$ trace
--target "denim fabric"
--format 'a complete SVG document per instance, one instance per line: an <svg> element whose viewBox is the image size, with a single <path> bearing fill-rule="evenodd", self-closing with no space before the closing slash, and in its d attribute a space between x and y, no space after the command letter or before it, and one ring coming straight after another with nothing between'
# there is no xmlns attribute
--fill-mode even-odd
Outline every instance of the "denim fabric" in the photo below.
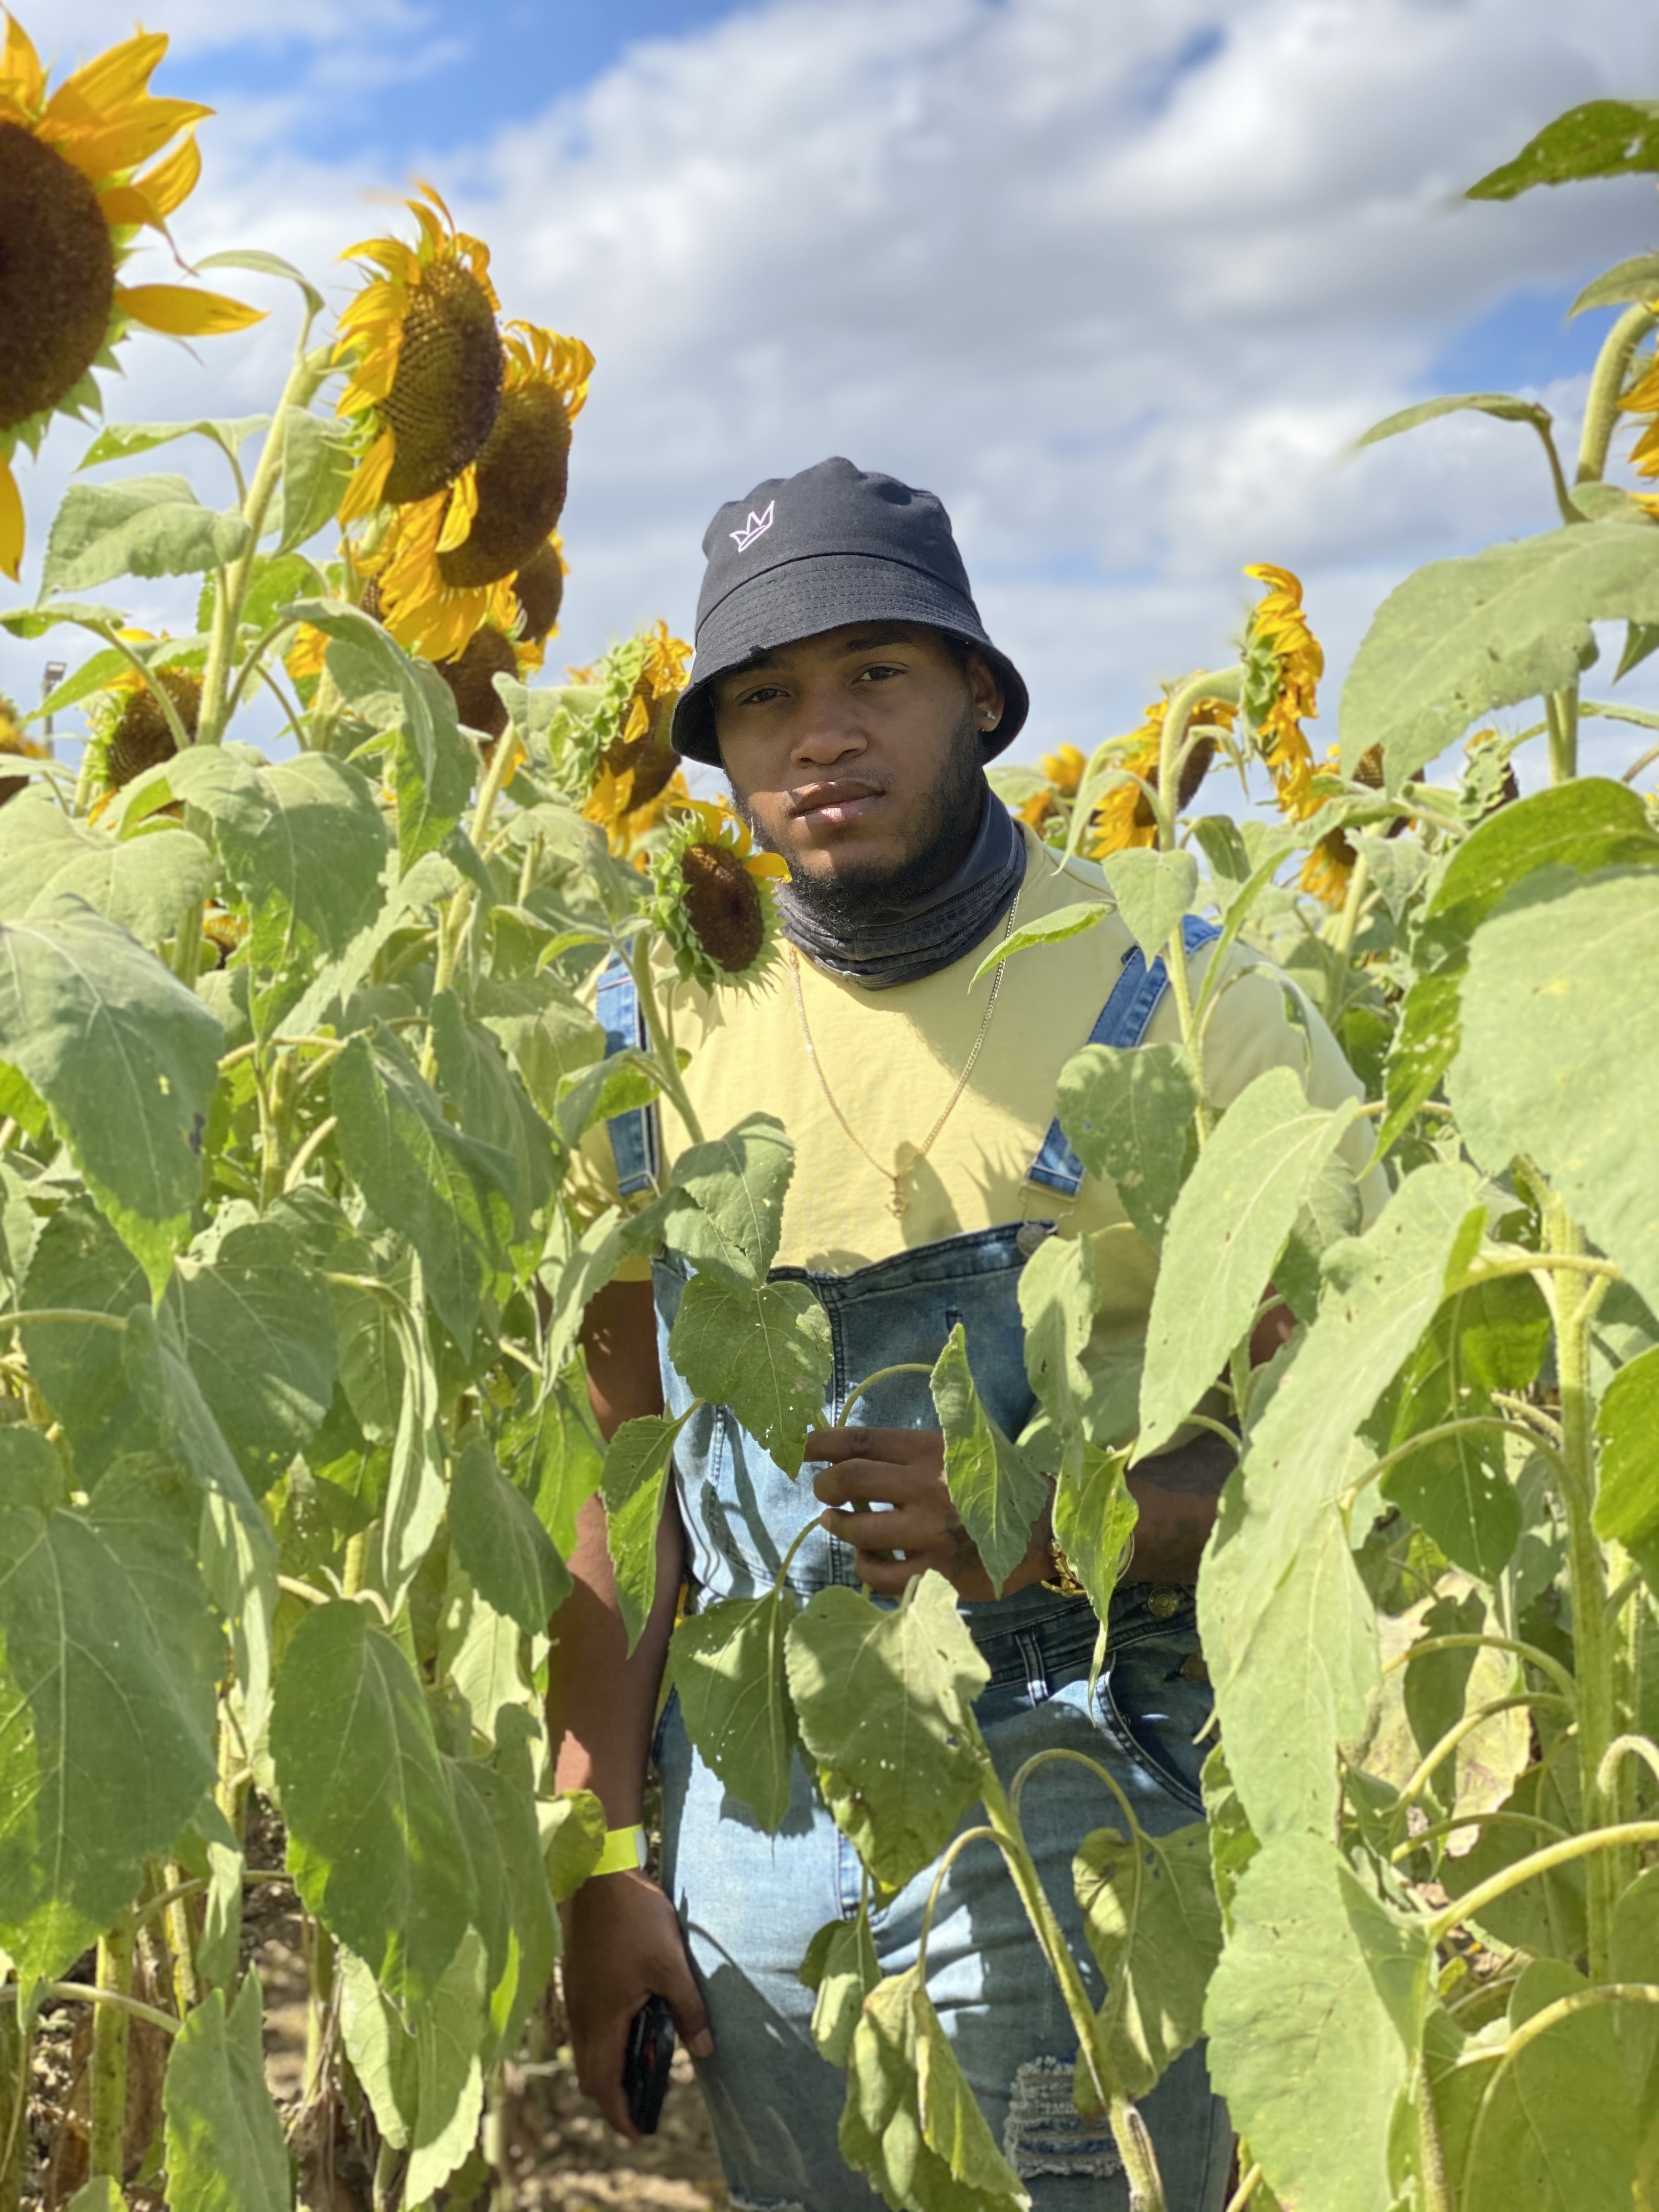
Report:
<svg viewBox="0 0 1659 2212"><path fill-rule="evenodd" d="M835 1359L823 1414L827 1426L848 1417L848 1394L878 1370L908 1362L932 1368L958 1321L964 1326L970 1367L981 1397L1006 1434L1018 1435L1035 1405L1025 1373L1017 1285L1024 1261L1016 1224L938 1242L840 1276L787 1267L773 1270L772 1280L805 1283L823 1307L830 1321ZM806 1479L791 1480L724 1408L704 1407L694 1415L676 1447L676 1469L693 1590L715 1597L754 1595L770 1586L796 1530L822 1510ZM890 1376L849 1408L852 1421L875 1427L937 1427L927 1372ZM670 1413L684 1413L695 1397L668 1358L668 1336L688 1275L683 1261L659 1258L653 1268L665 1399ZM815 1531L791 1564L790 1585L805 1596L830 1583L857 1584L852 1551L842 1540Z"/></svg>
<svg viewBox="0 0 1659 2212"><path fill-rule="evenodd" d="M738 2206L866 2212L880 2200L841 2160L836 2141L845 2078L819 2057L809 2034L813 2001L797 1971L817 1929L858 1909L861 1868L797 1757L790 1808L779 1835L769 1838L694 1751L671 1697L655 1747L665 1790L665 1875L709 2004L717 2049L700 2070L728 2182ZM1146 1830L1162 1833L1201 1816L1197 1743L1212 1712L1191 1591L1131 1585L1113 1599L1103 1673L1091 1703L1087 1683L1099 1626L1088 1603L1036 1587L961 1611L992 1672L977 1717L1004 1784L1037 1751L1082 1751L1113 1774ZM1042 2212L1127 2212L1128 2194L1109 2130L1079 2118L1071 2098L1077 2039L996 1847L980 1841L965 1848L945 1877L928 1942L928 1990L988 2122ZM840 1275L779 1267L772 1279L805 1284L828 1316L834 1354L824 1425L936 1428L927 1373L959 1323L979 1395L1006 1434L1018 1436L1033 1413L1018 1297L1020 1268L1050 1224L1008 1224L937 1242ZM693 1603L757 1595L772 1583L793 1536L821 1510L806 1479L791 1480L724 1407L701 1407L681 1432L674 1458ZM1199 2046L1185 2054L1140 2107L1157 2147L1170 2212L1217 2212L1224 2197L1232 2138ZM1087 1949L1072 1886L1072 1857L1085 1833L1121 1818L1101 1780L1072 1761L1055 1761L1030 1780L1021 1819L1046 1889L1097 2006L1105 1994ZM872 1917L878 1960L888 1974L913 1966L934 1869L930 1867ZM1136 1044L1167 980L1143 963L1115 992L1093 1034L1097 1042ZM851 1547L816 1528L794 1556L788 1581L799 1596L857 1580ZM684 1413L695 1395L672 1367L667 1344L688 1271L670 1257L653 1268L665 1397L671 1413ZM1056 1127L1033 1163L1051 1186L1074 1195L1081 1170ZM923 1369L858 1389L872 1373L904 1363Z"/></svg>
<svg viewBox="0 0 1659 2212"><path fill-rule="evenodd" d="M819 2057L809 2035L812 2001L797 1968L818 1927L857 1910L860 1867L797 1759L792 1804L780 1835L768 1838L695 1753L671 1699L657 1747L665 1800L665 1873L710 2005L717 2051L701 2072L724 2166L738 2205L802 2207L802 2212L866 2212L878 2200L842 2163L836 2143L844 2077ZM963 1604L963 1615L993 1672L977 1716L1004 1782L1038 1750L1081 1750L1112 1771L1148 1830L1159 1833L1201 1816L1197 1745L1212 1710L1190 1591L1130 1585L1113 1600L1105 1662L1092 1706L1086 1686L1098 1626L1088 1602L1033 1587L1000 1601ZM1070 2021L995 1847L973 1844L947 1875L928 1944L929 1989L975 2094L1042 2212L1120 2212L1128 2197L1109 2131L1078 2118L1070 2098L1076 2045ZM908 1361L930 1367L959 1322L981 1397L1006 1433L1018 1434L1032 1412L1017 1294L1024 1256L1018 1224L940 1241L839 1277L781 1268L774 1279L805 1282L826 1310L835 1352L825 1422L844 1418L849 1392L877 1369ZM695 1601L756 1594L772 1582L792 1536L820 1510L805 1480L793 1482L724 1409L702 1408L682 1432L675 1459ZM1231 2138L1198 2048L1186 2054L1143 2105L1165 2179L1170 2212L1214 2212L1224 2198ZM1072 1857L1084 1834L1121 1817L1103 1784L1073 1762L1056 1762L1031 1780L1021 1814L1042 1879L1098 2004L1104 1994L1086 1950L1071 1882ZM874 1917L877 1950L885 1972L914 1964L931 1867ZM849 1411L870 1425L935 1427L927 1373L889 1377ZM857 1580L849 1547L816 1531L796 1554L788 1579L799 1595ZM684 1277L675 1262L655 1270L665 1391L673 1413L692 1402L666 1352Z"/></svg>
<svg viewBox="0 0 1659 2212"><path fill-rule="evenodd" d="M716 2051L699 2069L734 2203L741 2207L801 2207L801 2212L871 2212L879 2199L842 2160L836 2143L845 2077L819 2056L809 2033L813 1996L798 1980L798 1966L818 1927L855 1912L861 1890L859 1859L823 1808L799 1758L790 1810L777 1837L767 1838L694 1752L672 1698L657 1739L665 1800L664 1881L685 1926L692 1961L710 2008ZM1088 1604L1036 1588L963 1610L992 1674L977 1715L1004 1784L1035 1752L1063 1747L1085 1753L1113 1774L1147 1830L1161 1833L1199 1817L1197 1734L1207 1719L1191 1593L1137 1585L1120 1592L1111 1609L1107 1669L1091 1707L1086 1685L1098 1625ZM928 1990L984 2112L1041 2212L1127 2212L1128 2193L1106 2123L1083 2121L1071 2103L1076 2035L999 1854L985 1841L967 1846L947 1874L928 1941ZM1218 2212L1224 2199L1232 2138L1224 2108L1211 2091L1201 2046L1188 2051L1140 2106L1157 2148L1170 2212ZM1075 1763L1055 1761L1029 1781L1020 1816L1044 1885L1097 2006L1105 1994L1085 1945L1070 1877L1073 1854L1088 1831L1121 1820L1105 1785ZM914 1965L932 1868L872 1916L878 1959L888 1974Z"/></svg>

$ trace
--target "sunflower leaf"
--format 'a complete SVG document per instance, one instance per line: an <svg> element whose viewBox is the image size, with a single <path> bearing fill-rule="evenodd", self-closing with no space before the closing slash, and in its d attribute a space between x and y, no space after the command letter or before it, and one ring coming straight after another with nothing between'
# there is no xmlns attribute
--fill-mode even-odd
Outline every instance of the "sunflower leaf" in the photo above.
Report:
<svg viewBox="0 0 1659 2212"><path fill-rule="evenodd" d="M223 1045L223 1030L205 1006L136 940L75 898L28 919L0 923L0 1062L16 1067L43 1100L99 1203L160 1290L200 1192L202 1133Z"/></svg>
<svg viewBox="0 0 1659 2212"><path fill-rule="evenodd" d="M1593 623L1607 620L1659 623L1659 535L1648 525L1600 520L1491 548L1469 557L1431 562L1413 574L1384 600L1352 661L1341 698L1342 769L1352 775L1367 749L1382 746L1390 791L1431 762L1485 713L1558 690L1575 679L1594 653Z"/></svg>
<svg viewBox="0 0 1659 2212"><path fill-rule="evenodd" d="M66 493L51 530L40 584L42 599L89 588L127 574L148 578L202 573L224 567L246 550L249 528L239 512L218 513L202 505L186 478L176 476L131 477L108 485L73 484Z"/></svg>
<svg viewBox="0 0 1659 2212"><path fill-rule="evenodd" d="M830 1325L823 1306L802 1284L774 1282L742 1288L707 1272L695 1275L682 1297L671 1334L670 1358L690 1389L710 1403L727 1407L744 1428L757 1437L779 1467L793 1478L799 1471L806 1434L822 1420L833 1361Z"/></svg>
<svg viewBox="0 0 1659 2212"><path fill-rule="evenodd" d="M1375 424L1353 443L1356 451L1428 422L1457 411L1477 411L1500 420L1523 422L1547 431L1553 420L1548 410L1537 403L1526 401L1506 394L1485 392L1436 398L1418 404L1393 414Z"/></svg>
<svg viewBox="0 0 1659 2212"><path fill-rule="evenodd" d="M1659 101L1598 100L1580 105L1559 115L1530 141L1520 154L1467 189L1465 197L1473 199L1510 199L1535 186L1659 170Z"/></svg>

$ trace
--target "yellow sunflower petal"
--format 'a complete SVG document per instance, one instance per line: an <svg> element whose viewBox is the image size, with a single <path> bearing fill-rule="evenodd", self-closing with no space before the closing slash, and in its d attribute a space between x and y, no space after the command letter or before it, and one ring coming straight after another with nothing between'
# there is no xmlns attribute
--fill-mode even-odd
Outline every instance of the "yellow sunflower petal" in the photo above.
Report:
<svg viewBox="0 0 1659 2212"><path fill-rule="evenodd" d="M0 571L14 582L18 581L25 544L25 518L21 493L10 465L9 456L0 455Z"/></svg>
<svg viewBox="0 0 1659 2212"><path fill-rule="evenodd" d="M153 211L144 194L135 186L114 185L99 192L99 205L106 223L112 230L144 227L152 223Z"/></svg>
<svg viewBox="0 0 1659 2212"><path fill-rule="evenodd" d="M193 130L178 147L143 176L134 180L133 189L143 194L150 207L157 228L186 200L200 179L203 160Z"/></svg>
<svg viewBox="0 0 1659 2212"><path fill-rule="evenodd" d="M131 105L145 95L149 79L170 44L167 34L139 33L110 49L64 80L53 95L46 111L48 118L76 122L90 116L104 117L122 105Z"/></svg>
<svg viewBox="0 0 1659 2212"><path fill-rule="evenodd" d="M471 532L477 510L477 489L476 464L465 468L453 484L436 545L439 554L465 542Z"/></svg>
<svg viewBox="0 0 1659 2212"><path fill-rule="evenodd" d="M32 41L20 23L8 13L5 42L0 52L0 105L8 105L30 116L38 112L45 93L46 76Z"/></svg>
<svg viewBox="0 0 1659 2212"><path fill-rule="evenodd" d="M345 525L372 514L381 502L385 483L395 455L395 439L389 430L381 430L360 463L347 487L338 511L340 521Z"/></svg>
<svg viewBox="0 0 1659 2212"><path fill-rule="evenodd" d="M224 334L245 328L265 319L267 311L257 310L224 295L173 285L116 286L117 306L129 319L152 330L186 337Z"/></svg>
<svg viewBox="0 0 1659 2212"><path fill-rule="evenodd" d="M210 108L191 100L147 99L141 112L118 119L97 118L82 125L42 122L39 136L94 183L112 173L133 169L155 155L183 129L214 113Z"/></svg>
<svg viewBox="0 0 1659 2212"><path fill-rule="evenodd" d="M769 853L758 853L746 859L743 865L752 878L779 880L787 878L789 872L787 863L781 856Z"/></svg>

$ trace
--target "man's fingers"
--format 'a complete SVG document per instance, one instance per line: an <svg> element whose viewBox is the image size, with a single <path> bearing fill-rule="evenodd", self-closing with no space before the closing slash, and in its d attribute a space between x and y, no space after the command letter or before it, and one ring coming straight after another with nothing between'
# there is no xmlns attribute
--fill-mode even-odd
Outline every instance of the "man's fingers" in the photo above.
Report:
<svg viewBox="0 0 1659 2212"><path fill-rule="evenodd" d="M924 1556L910 1556L896 1561L877 1553L858 1552L854 1565L860 1578L871 1590L881 1595L901 1595L908 1584L931 1566L939 1566L939 1560Z"/></svg>
<svg viewBox="0 0 1659 2212"><path fill-rule="evenodd" d="M678 2035L693 2057L704 2060L713 2054L714 2042L707 2006L688 1961L683 1954L660 1978L660 1993L671 2008Z"/></svg>
<svg viewBox="0 0 1659 2212"><path fill-rule="evenodd" d="M616 2014L577 2042L578 2086L592 2100L609 2124L632 2142L642 2140L630 2117L623 2083L624 2060L632 2014L625 2012Z"/></svg>
<svg viewBox="0 0 1659 2212"><path fill-rule="evenodd" d="M935 1431L859 1427L819 1429L806 1435L803 1454L805 1460L836 1464L850 1459L866 1458L897 1464L908 1464L941 1449L939 1435Z"/></svg>
<svg viewBox="0 0 1659 2212"><path fill-rule="evenodd" d="M827 1531L861 1552L878 1552L931 1550L936 1547L940 1534L937 1519L928 1520L904 1507L879 1512L827 1510L821 1517L821 1524Z"/></svg>
<svg viewBox="0 0 1659 2212"><path fill-rule="evenodd" d="M830 1504L896 1504L934 1486L924 1471L889 1462L855 1460L826 1468L813 1478L813 1491L819 1498Z"/></svg>

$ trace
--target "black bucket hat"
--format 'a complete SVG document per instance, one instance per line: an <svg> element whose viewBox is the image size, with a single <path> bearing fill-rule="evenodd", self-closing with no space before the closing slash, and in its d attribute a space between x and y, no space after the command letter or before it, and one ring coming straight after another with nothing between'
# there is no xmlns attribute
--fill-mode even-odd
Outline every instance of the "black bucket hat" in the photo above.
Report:
<svg viewBox="0 0 1659 2212"><path fill-rule="evenodd" d="M692 682L676 706L672 741L679 752L706 763L719 765L709 684L760 653L856 622L908 622L938 628L979 648L999 678L1006 701L1000 721L981 739L987 759L1001 751L1018 732L1030 712L1027 687L1013 664L991 643L981 622L946 511L936 495L836 456L789 477L769 479L719 510L702 541L708 563L697 608Z"/></svg>

